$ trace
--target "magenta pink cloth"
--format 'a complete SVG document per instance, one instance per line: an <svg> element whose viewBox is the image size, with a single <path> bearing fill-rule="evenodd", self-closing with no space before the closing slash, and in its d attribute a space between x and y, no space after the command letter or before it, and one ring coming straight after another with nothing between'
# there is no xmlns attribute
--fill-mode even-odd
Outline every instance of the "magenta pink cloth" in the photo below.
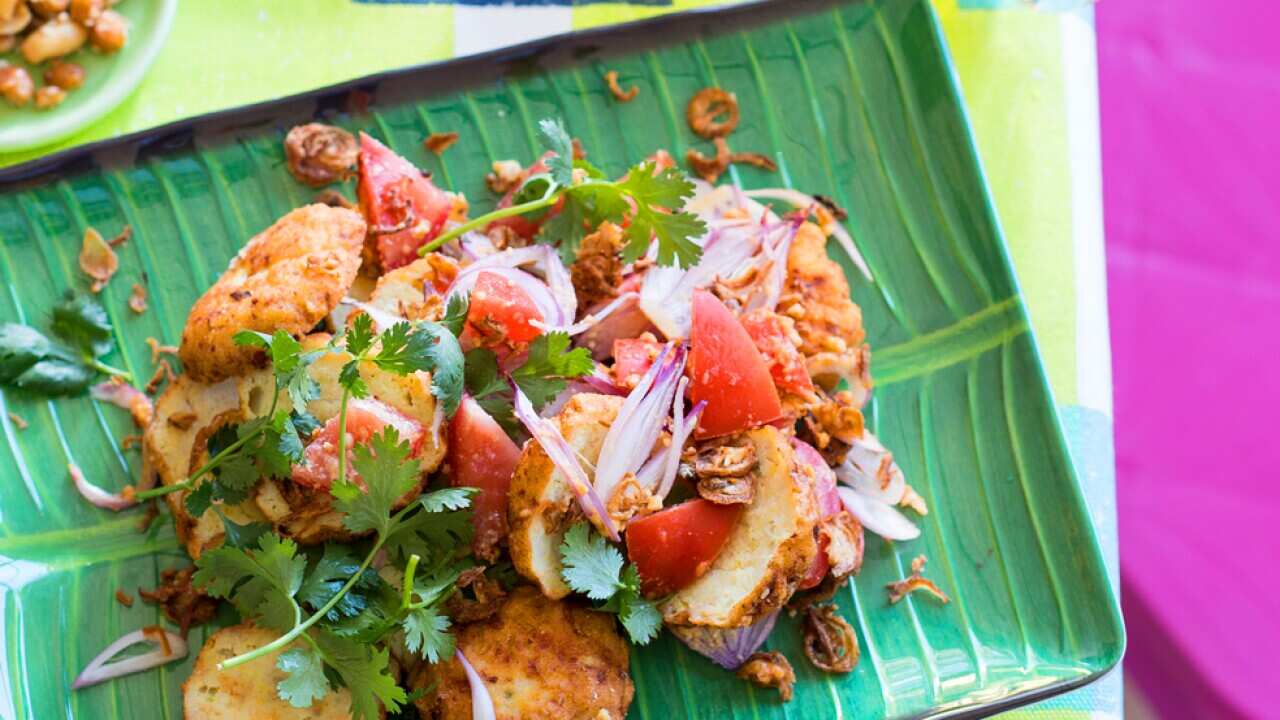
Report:
<svg viewBox="0 0 1280 720"><path fill-rule="evenodd" d="M1130 642L1125 669L1167 718L1280 717L1276 694L1280 669L1280 439L1276 436L1280 387L1280 65L1280 4L1272 0L1160 0L1156 2L1105 0L1097 5L1107 246L1113 351L1122 591Z"/></svg>

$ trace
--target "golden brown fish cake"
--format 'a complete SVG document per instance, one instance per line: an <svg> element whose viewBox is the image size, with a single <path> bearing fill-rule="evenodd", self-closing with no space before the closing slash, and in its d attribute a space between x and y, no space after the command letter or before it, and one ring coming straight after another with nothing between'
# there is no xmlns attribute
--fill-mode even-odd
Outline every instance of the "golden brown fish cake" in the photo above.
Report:
<svg viewBox="0 0 1280 720"><path fill-rule="evenodd" d="M311 329L334 309L351 285L359 268L366 224L359 214L351 210L314 204L290 212L250 240L235 257L222 277L199 298L189 313L178 352L186 373L196 380L210 383L266 366L264 353L235 345L233 338L236 332L246 329L270 333L280 328L296 336Z"/></svg>
<svg viewBox="0 0 1280 720"><path fill-rule="evenodd" d="M840 265L826 254L826 237L817 225L807 222L799 228L790 248L788 259L788 272L778 311L795 319L795 327L802 340L801 351L806 356L858 347L865 337L860 308L850 300L848 281ZM790 309L795 304L800 305L797 310Z"/></svg>
<svg viewBox="0 0 1280 720"><path fill-rule="evenodd" d="M258 720L350 720L350 694L346 688L330 688L323 698L317 699L308 708L295 708L278 696L276 685L288 675L276 667L277 651L231 669L217 670L217 663L269 643L278 637L278 633L248 624L243 624L221 629L209 636L197 657L192 673L183 685L183 713L185 720L237 720L247 718Z"/></svg>
<svg viewBox="0 0 1280 720"><path fill-rule="evenodd" d="M411 263L387 272L379 278L369 300L369 304L390 314L412 320L438 320L445 310L442 295L452 283L459 270L457 262L440 253L433 252Z"/></svg>
<svg viewBox="0 0 1280 720"><path fill-rule="evenodd" d="M580 518L568 480L554 465L539 443L530 442L525 445L513 475L509 493L508 515L510 555L518 572L539 586L543 593L552 598L562 598L569 594L570 589L561 576L562 567L559 549L564 534L575 518ZM589 463L596 463L605 437L623 403L623 397L583 393L571 398L555 419L569 446Z"/></svg>
<svg viewBox="0 0 1280 720"><path fill-rule="evenodd" d="M629 649L617 631L613 617L575 604L548 599L529 586L514 591L493 618L463 626L456 631L457 646L482 678L492 699L498 720L597 720L602 717L624 720L635 691L629 675ZM423 663L411 678L413 688L425 688L438 681L435 691L416 702L422 718L438 720L471 720L472 712L470 684L457 658L433 666Z"/></svg>

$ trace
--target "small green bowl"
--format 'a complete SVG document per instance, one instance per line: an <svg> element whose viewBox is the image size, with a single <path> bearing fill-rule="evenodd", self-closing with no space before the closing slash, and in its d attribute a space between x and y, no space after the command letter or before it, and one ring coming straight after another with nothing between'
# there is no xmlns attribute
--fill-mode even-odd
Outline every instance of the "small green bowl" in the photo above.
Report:
<svg viewBox="0 0 1280 720"><path fill-rule="evenodd" d="M111 55L100 54L86 47L68 58L84 67L86 72L85 82L80 88L67 94L66 98L58 107L45 111L35 110L34 103L22 108L14 108L0 100L0 152L11 152L45 145L77 132L114 109L135 89L158 54L171 28L178 4L178 0L124 0L113 8L130 20L129 40L122 49ZM43 85L43 68L26 65L17 49L2 56L5 61L29 68L38 88Z"/></svg>

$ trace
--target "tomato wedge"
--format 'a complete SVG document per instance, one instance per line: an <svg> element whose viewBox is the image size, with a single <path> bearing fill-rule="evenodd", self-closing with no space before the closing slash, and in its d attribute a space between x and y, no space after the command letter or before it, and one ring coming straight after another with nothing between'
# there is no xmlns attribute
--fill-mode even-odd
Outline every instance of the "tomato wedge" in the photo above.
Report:
<svg viewBox="0 0 1280 720"><path fill-rule="evenodd" d="M696 433L697 438L705 438L730 434L778 420L782 413L781 404L767 365L748 333L724 304L709 292L701 290L694 292L692 303L692 323L688 367L690 397L694 403L704 400L708 403L701 417Z"/></svg>
<svg viewBox="0 0 1280 720"><path fill-rule="evenodd" d="M631 521L626 530L625 540L628 557L636 566L640 576L644 595L651 597L665 595L687 586L706 573L725 545L743 509L743 505L718 505L704 499L696 498Z"/></svg>
<svg viewBox="0 0 1280 720"><path fill-rule="evenodd" d="M376 235L375 248L382 268L385 272L407 264L417 259L417 251L424 244L439 235L454 203L447 193L435 186L419 169L367 134L361 132L357 196L370 228L389 228L404 223L412 212L412 220L408 227L400 231Z"/></svg>
<svg viewBox="0 0 1280 720"><path fill-rule="evenodd" d="M348 466L348 478L363 488L363 481L351 466L352 448L357 444L367 443L372 436L391 426L397 430L400 441L410 441L413 455L418 455L426 435L422 425L382 402L368 398L352 399L348 405L346 419ZM291 475L294 482L313 491L327 491L338 476L338 417L334 416L326 422L305 448L302 462L294 466Z"/></svg>
<svg viewBox="0 0 1280 720"><path fill-rule="evenodd" d="M616 339L613 344L613 351L614 364L612 368L615 383L618 387L629 390L635 387L650 367L661 351L663 345L652 338L636 338Z"/></svg>
<svg viewBox="0 0 1280 720"><path fill-rule="evenodd" d="M741 317L740 321L757 348L764 357L776 387L780 390L805 395L815 390L804 358L790 338L784 319L775 312L762 308L750 312Z"/></svg>
<svg viewBox="0 0 1280 720"><path fill-rule="evenodd" d="M472 499L474 529L473 550L478 557L489 559L496 556L497 545L507 534L508 489L521 451L492 417L485 412L475 400L466 396L450 423L448 433L448 458L454 485L479 488L480 492Z"/></svg>
<svg viewBox="0 0 1280 720"><path fill-rule="evenodd" d="M467 327L464 331L463 344L467 346L513 344L530 342L542 332L530 323L535 320L542 320L543 316L530 296L516 284L504 277L495 273L480 271L470 297Z"/></svg>

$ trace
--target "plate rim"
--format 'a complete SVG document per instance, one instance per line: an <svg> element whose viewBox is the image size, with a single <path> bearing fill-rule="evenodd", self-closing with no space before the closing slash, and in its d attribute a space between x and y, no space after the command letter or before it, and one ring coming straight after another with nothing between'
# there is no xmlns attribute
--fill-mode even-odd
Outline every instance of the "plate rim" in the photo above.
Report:
<svg viewBox="0 0 1280 720"><path fill-rule="evenodd" d="M112 162L169 139L207 127L252 125L257 117L307 101L338 97L366 87L428 73L443 87L474 85L475 79L444 79L449 70L470 67L518 67L523 63L573 43L581 45L600 40L592 49L608 53L617 47L609 42L651 37L664 28L680 26L684 32L702 33L703 29L693 27L699 20L738 21L764 25L771 19L843 5L890 2L896 0L748 0L734 5L693 8L621 23L574 30L474 54L399 67L268 100L212 111L111 138L81 144L0 169L0 183L40 182L49 173L74 168L102 152ZM1050 385L1035 330L1030 321L1024 295L996 207L954 61L933 0L901 0L925 6L929 25L947 75L944 82L956 104L965 139L962 149L977 172L982 207L997 239L999 257L1010 279L1018 314L1025 321L1040 386L1051 406L1051 442L1066 460L1066 469L1072 480L1069 492L1079 514L1087 525L1089 564L1102 570L1106 628L1116 639L1103 656L1081 661L1096 668L1085 674L983 702L955 708L932 707L907 718L978 718L1028 705L1092 684L1113 670L1120 664L1128 644L1117 591L1107 578L1107 566L1064 430L1059 408ZM163 0L165 6L176 10L177 0Z"/></svg>

